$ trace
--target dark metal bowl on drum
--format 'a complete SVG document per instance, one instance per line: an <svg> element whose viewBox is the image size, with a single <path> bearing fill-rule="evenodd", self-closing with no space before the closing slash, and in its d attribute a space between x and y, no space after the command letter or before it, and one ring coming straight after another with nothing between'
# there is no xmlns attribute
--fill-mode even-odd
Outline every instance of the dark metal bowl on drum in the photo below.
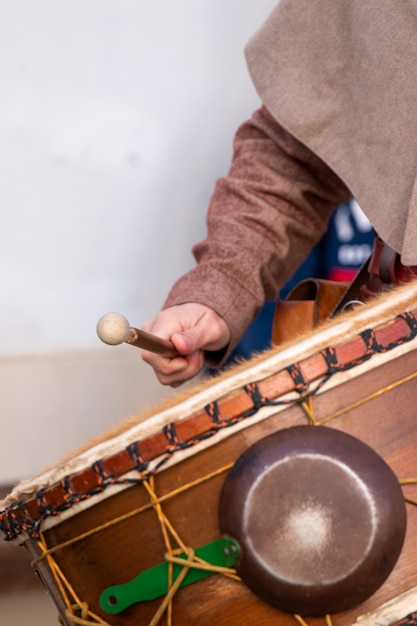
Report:
<svg viewBox="0 0 417 626"><path fill-rule="evenodd" d="M237 568L239 574L250 589L265 601L285 611L306 616L322 615L343 611L364 601L385 581L398 559L405 537L406 519L404 499L397 478L385 461L370 447L351 435L328 427L298 426L279 431L257 442L238 459L228 476L221 494L219 510L221 531L241 543L242 555Z"/></svg>

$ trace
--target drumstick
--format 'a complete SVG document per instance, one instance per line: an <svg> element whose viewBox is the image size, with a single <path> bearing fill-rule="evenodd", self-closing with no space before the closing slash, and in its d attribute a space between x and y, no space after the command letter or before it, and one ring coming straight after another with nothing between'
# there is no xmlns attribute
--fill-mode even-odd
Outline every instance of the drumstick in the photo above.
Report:
<svg viewBox="0 0 417 626"><path fill-rule="evenodd" d="M100 318L96 328L98 337L105 343L109 345L118 345L124 342L137 347L171 358L180 356L171 341L163 339L147 332L131 327L127 319L122 315L118 313L107 313Z"/></svg>

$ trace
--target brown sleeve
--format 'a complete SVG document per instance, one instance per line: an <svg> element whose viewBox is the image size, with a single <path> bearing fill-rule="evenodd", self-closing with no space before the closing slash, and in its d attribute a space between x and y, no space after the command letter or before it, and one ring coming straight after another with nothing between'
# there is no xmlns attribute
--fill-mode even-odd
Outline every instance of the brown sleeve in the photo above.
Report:
<svg viewBox="0 0 417 626"><path fill-rule="evenodd" d="M327 228L328 220L334 208L351 197L349 190L327 165L280 126L263 106L237 130L234 142L234 154L228 175L217 181L210 203L207 218L207 237L192 249L198 265L177 281L168 296L164 308L177 304L192 301L208 305L226 320L231 330L231 340L226 353L233 349L265 301L276 298L280 289L300 265ZM215 355L211 355L211 362L216 360ZM226 355L217 355L217 361Z"/></svg>

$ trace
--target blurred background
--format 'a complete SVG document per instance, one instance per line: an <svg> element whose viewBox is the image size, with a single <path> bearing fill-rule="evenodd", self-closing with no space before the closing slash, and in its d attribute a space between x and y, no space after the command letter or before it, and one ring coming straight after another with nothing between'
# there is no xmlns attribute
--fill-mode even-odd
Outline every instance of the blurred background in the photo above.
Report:
<svg viewBox="0 0 417 626"><path fill-rule="evenodd" d="M228 167L235 128L260 105L244 64L243 45L274 6L275 0L244 2L240 0L163 0L141 3L136 0L3 0L0 4L0 208L3 226L0 230L1 303L0 312L0 498L17 481L40 472L88 440L169 393L160 387L133 347L108 348L96 338L95 326L99 317L109 311L118 311L139 326L158 311L173 281L194 263L189 247L205 233L205 211L215 181ZM56 613L29 567L24 551L0 540L0 623L10 626L56 624Z"/></svg>
<svg viewBox="0 0 417 626"><path fill-rule="evenodd" d="M97 435L173 393L158 384L151 370L141 362L139 351L129 346L107 347L96 338L96 321L106 312L119 311L138 327L158 312L174 280L194 264L190 246L205 235L205 214L215 180L229 169L234 131L260 104L246 69L243 51L246 42L275 5L275 0L244 1L238 0L164 0L142 3L135 0L3 0L0 4L0 208L3 226L0 230L1 305L0 310L0 500L21 480L38 474ZM281 295L301 278L314 275L348 281L370 253L372 233L356 202L338 208L328 233ZM0 540L0 623L9 626L48 626L57 623L57 611L30 567L25 550ZM267 303L232 357L246 357L269 344L274 303Z"/></svg>
<svg viewBox="0 0 417 626"><path fill-rule="evenodd" d="M109 348L99 341L94 330L99 317L109 311L121 311L133 325L140 325L158 311L173 281L194 263L189 248L205 231L205 212L214 182L228 168L234 130L260 104L247 74L243 53L244 44L273 6L273 0L244 3L234 0L162 0L156 3L139 3L135 0L57 0L7 0L0 5L0 164L0 205L3 219L0 234L1 296L0 318L1 404L0 483L11 482L38 471L147 402L149 384L137 350L131 347Z"/></svg>

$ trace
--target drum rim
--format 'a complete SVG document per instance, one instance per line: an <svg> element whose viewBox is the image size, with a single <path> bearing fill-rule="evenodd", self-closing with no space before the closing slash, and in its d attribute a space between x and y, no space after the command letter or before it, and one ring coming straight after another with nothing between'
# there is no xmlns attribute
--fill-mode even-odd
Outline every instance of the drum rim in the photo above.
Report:
<svg viewBox="0 0 417 626"><path fill-rule="evenodd" d="M92 449L102 456L93 461L86 455L74 457L68 474L64 473L65 465L51 472L44 487L30 481L18 486L0 506L0 531L6 540L12 540L23 534L38 538L41 526L46 521L54 523L60 515L96 496L102 496L109 487L124 489L127 483L122 478L133 471L139 482L191 454L196 444L213 445L229 433L245 427L247 418L257 414L263 419L276 412L291 394L306 393L312 383L319 385L324 378L327 386L332 384L333 376L351 369L357 372L373 358L378 363L383 362L383 357L395 350L397 355L414 349L413 340L417 334L417 310L407 310L415 301L416 286L398 289L398 298L394 303L378 302L362 309L359 315L348 314L349 319L355 321L354 327L344 316L337 322L294 345L265 357L237 376L233 388L225 392L227 379L210 385L210 389L200 392L198 397L184 401L171 412L167 409L160 414L149 419L152 424L151 432L146 431L141 423L129 430L122 443L113 441L100 448L99 444ZM276 395L268 397L269 405L264 404L261 387L270 380L277 388ZM220 400L212 400L214 393L220 394ZM378 319L374 329L368 325ZM244 408L236 412L236 404ZM275 367L279 361L281 369ZM340 338L335 341L336 332ZM404 312L397 315L399 309Z"/></svg>

